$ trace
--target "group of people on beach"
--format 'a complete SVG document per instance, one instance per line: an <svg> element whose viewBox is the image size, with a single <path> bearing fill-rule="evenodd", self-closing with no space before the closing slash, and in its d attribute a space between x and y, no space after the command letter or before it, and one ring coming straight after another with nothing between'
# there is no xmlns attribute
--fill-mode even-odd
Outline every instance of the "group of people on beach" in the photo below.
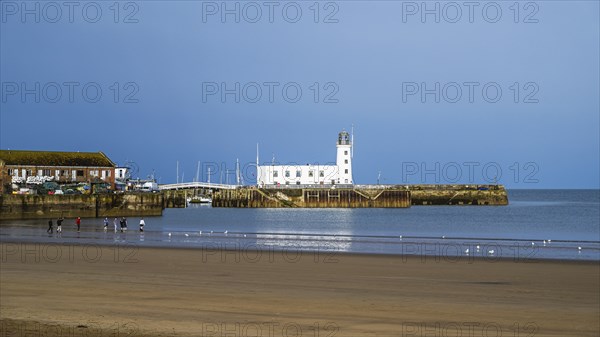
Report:
<svg viewBox="0 0 600 337"><path fill-rule="evenodd" d="M56 231L58 233L62 233L62 223L64 220L64 218L63 217L59 217L56 222L57 226ZM49 227L47 230L48 233L51 234L53 233L53 221L51 218L48 223ZM77 219L78 225L78 232L79 230L80 222L80 218Z"/></svg>
<svg viewBox="0 0 600 337"><path fill-rule="evenodd" d="M114 232L117 232L117 222L120 226L120 232L122 233L127 230L127 220L124 216L119 220L116 216L113 221ZM57 233L62 233L62 223L65 218L61 217L56 220L57 227L56 230ZM54 232L53 221L51 218L48 222L48 226L47 233L51 234ZM139 223L139 231L144 233L144 229L145 223L144 218L142 217ZM77 232L80 232L81 224L81 218L77 217L75 220L75 224L77 227ZM108 230L109 220L106 216L103 221L105 233Z"/></svg>

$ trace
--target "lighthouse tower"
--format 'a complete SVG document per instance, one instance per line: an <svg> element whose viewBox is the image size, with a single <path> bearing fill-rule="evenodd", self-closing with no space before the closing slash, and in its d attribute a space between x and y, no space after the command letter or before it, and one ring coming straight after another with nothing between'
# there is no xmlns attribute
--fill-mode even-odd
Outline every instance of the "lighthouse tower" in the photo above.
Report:
<svg viewBox="0 0 600 337"><path fill-rule="evenodd" d="M352 171L352 141L350 136L348 132L344 131L339 133L336 148L337 146L337 161L336 161L338 173L338 184L353 184Z"/></svg>

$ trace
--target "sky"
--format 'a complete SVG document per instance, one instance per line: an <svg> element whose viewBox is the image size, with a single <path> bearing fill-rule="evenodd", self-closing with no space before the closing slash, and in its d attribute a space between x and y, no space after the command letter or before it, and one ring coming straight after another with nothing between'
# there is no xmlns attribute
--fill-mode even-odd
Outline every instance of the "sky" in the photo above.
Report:
<svg viewBox="0 0 600 337"><path fill-rule="evenodd" d="M0 149L76 151L103 151L119 165L133 165L141 179L153 174L162 183L196 179L206 181L211 166L211 182L233 182L236 158L241 162L244 183L253 184L258 143L261 163L330 163L335 161L337 132L354 129L353 179L357 184L501 183L510 188L600 188L600 115L600 10L598 1L497 1L493 2L401 1L127 1L63 2L2 0L0 10Z"/></svg>

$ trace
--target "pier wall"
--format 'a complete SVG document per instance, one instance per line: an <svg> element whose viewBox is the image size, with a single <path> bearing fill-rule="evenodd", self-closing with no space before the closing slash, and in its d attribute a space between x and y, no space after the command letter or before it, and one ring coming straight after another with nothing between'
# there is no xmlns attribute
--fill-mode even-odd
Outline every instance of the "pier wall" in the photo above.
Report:
<svg viewBox="0 0 600 337"><path fill-rule="evenodd" d="M162 216L163 204L163 193L128 193L126 194L71 195L0 195L0 220L19 219L33 219L67 217L107 217L130 216Z"/></svg>
<svg viewBox="0 0 600 337"><path fill-rule="evenodd" d="M220 190L213 193L213 207L268 208L296 207L301 208L401 208L413 206L440 205L508 205L508 197L504 186L500 185L358 185L353 187L333 188L267 188L245 187L233 190Z"/></svg>
<svg viewBox="0 0 600 337"><path fill-rule="evenodd" d="M508 205L508 196L504 185L408 185L407 187L411 194L411 205L415 206L428 205L493 205L497 206Z"/></svg>
<svg viewBox="0 0 600 337"><path fill-rule="evenodd" d="M250 187L233 190L222 190L214 192L212 206L217 207L267 208L368 208L397 208L410 207L410 191L395 189L366 189L338 188L334 189L326 188L281 188L269 189Z"/></svg>
<svg viewBox="0 0 600 337"><path fill-rule="evenodd" d="M195 190L181 189L183 190L168 190L162 191L164 198L164 203L163 208L185 208L187 203L186 199L195 195Z"/></svg>

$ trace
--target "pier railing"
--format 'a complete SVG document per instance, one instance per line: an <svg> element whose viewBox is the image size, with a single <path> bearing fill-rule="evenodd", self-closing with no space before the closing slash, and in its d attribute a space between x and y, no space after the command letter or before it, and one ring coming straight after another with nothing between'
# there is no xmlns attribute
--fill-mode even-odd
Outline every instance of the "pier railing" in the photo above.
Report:
<svg viewBox="0 0 600 337"><path fill-rule="evenodd" d="M187 183L182 183L170 184L160 185L159 188L161 190L168 190L189 189L199 188L216 189L235 189L241 187L238 185L221 184L202 182L189 182Z"/></svg>

